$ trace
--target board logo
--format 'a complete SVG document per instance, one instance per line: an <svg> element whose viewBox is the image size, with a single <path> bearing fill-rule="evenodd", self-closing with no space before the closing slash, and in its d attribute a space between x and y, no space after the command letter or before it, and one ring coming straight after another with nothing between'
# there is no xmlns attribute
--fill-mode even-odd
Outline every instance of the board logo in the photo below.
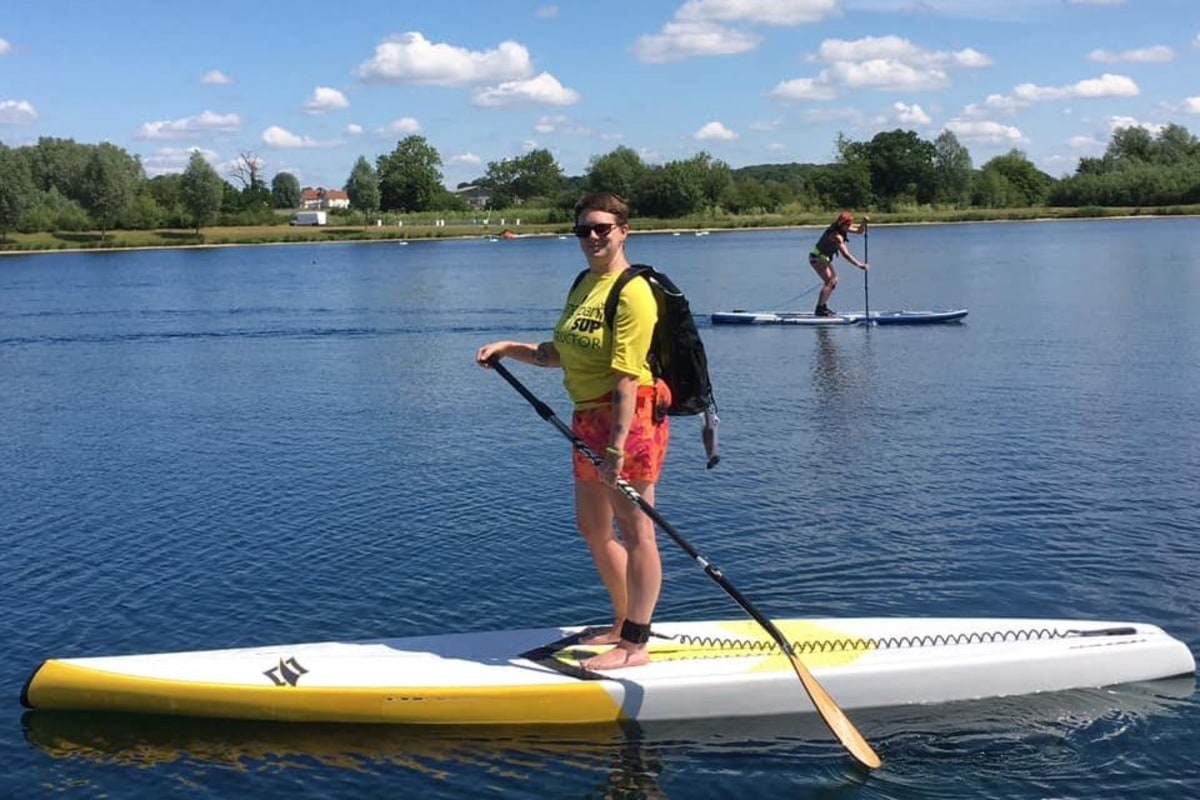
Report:
<svg viewBox="0 0 1200 800"><path fill-rule="evenodd" d="M295 687L302 675L306 674L308 670L301 666L295 658L291 657L285 660L280 658L277 666L271 668L263 673L277 686L289 685Z"/></svg>

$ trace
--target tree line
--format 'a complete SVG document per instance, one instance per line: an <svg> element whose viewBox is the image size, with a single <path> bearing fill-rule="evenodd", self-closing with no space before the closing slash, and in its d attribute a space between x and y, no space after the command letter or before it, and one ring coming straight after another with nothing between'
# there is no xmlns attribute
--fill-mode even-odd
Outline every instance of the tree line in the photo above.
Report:
<svg viewBox="0 0 1200 800"><path fill-rule="evenodd" d="M591 159L584 175L567 177L548 149L535 149L521 156L487 163L484 173L468 183L486 196L487 209L548 208L547 222L566 221L581 191L615 191L628 198L638 216L669 219L705 214L773 214L846 208L888 211L930 209L1183 205L1200 203L1200 142L1185 127L1171 123L1154 134L1140 126L1115 129L1102 157L1080 159L1074 174L1056 179L1036 167L1019 148L974 167L968 150L948 129L930 141L909 130L881 131L865 142L838 136L832 164L762 164L735 169L706 152L660 164L647 164L635 150L622 146ZM110 143L81 144L69 139L42 137L36 144L13 148L0 144L0 237L12 232L110 230L117 229L200 228L211 225L266 225L280 222L278 210L299 207L302 189L293 173L278 172L267 186L260 161L252 152L240 153L227 177L223 177L195 150L183 172L147 177L139 158ZM467 212L471 209L462 194L444 187L441 155L423 136L411 135L372 162L360 155L344 184L352 211L362 216L382 213Z"/></svg>

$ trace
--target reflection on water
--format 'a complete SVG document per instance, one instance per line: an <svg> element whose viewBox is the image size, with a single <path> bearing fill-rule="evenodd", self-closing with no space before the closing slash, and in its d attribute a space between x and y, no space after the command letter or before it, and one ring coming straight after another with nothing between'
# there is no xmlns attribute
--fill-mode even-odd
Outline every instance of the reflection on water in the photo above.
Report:
<svg viewBox="0 0 1200 800"><path fill-rule="evenodd" d="M767 759L786 758L795 770L810 767L828 795L862 785L867 775L846 758L815 715L621 726L429 728L375 725L327 725L243 722L100 713L29 711L21 718L26 741L48 756L126 767L145 768L170 767L198 774L213 766L234 772L345 771L360 773L399 772L423 781L484 783L500 776L511 785L548 786L547 775L569 776L587 797L667 797L671 778L695 770L741 770ZM1175 713L1194 693L1195 680L1189 677L1117 687L994 700L857 712L856 723L883 755L884 769L871 774L872 784L886 796L903 796L904 787L938 759L955 759L1007 775L1022 762L1044 774L1048 761L1059 761L1054 770L1070 772L1081 747L1137 736L1152 715ZM1147 746L1127 742L1113 747L1115 753Z"/></svg>

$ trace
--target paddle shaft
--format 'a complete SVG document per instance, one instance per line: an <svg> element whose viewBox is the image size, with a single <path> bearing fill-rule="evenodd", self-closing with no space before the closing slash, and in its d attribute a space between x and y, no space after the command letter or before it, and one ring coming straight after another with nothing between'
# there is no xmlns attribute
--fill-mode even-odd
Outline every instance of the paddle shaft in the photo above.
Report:
<svg viewBox="0 0 1200 800"><path fill-rule="evenodd" d="M814 706L832 732L857 761L869 768L878 768L882 761L837 704L800 660L791 644L773 622L764 615L726 578L721 569L711 563L679 533L624 479L618 477L616 485L623 495L638 507L686 553L750 616L771 636L787 656ZM599 468L604 461L554 413L551 408L533 394L501 364L499 358L493 357L488 364L529 402L538 414L557 428L581 454Z"/></svg>
<svg viewBox="0 0 1200 800"><path fill-rule="evenodd" d="M864 270L864 295L865 315L868 326L871 320L869 306L869 268ZM863 262L869 265L869 224L864 220L863 226L864 246L864 255Z"/></svg>

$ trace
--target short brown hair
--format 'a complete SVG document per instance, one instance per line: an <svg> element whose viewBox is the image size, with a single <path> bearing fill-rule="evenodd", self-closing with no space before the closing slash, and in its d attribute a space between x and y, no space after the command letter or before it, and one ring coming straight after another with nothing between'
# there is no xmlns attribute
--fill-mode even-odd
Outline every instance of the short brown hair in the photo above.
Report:
<svg viewBox="0 0 1200 800"><path fill-rule="evenodd" d="M583 195L575 204L574 213L576 221L585 211L599 211L613 214L618 225L628 225L630 210L628 202L619 195L609 192L597 192Z"/></svg>

